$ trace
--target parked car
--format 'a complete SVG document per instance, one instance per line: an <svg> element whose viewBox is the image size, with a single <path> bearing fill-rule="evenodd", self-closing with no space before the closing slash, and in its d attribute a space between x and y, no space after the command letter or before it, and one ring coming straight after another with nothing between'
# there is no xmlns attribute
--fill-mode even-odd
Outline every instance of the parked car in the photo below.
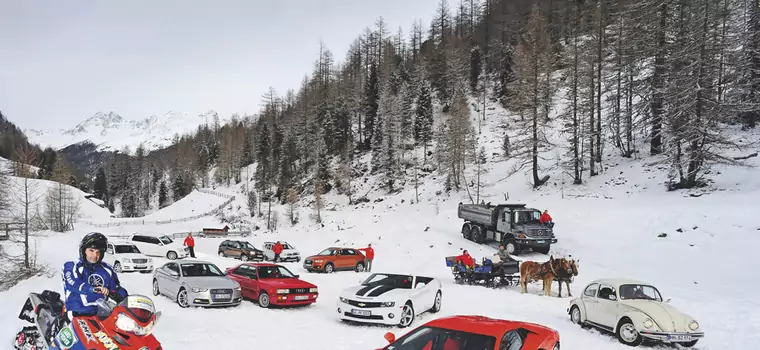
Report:
<svg viewBox="0 0 760 350"><path fill-rule="evenodd" d="M420 350L433 349L433 343L436 349L456 349L527 350L560 350L560 335L556 330L534 323L489 318L482 316L461 316L439 318L428 322L397 339L393 333L389 332L385 334L385 338L390 344L378 350Z"/></svg>
<svg viewBox="0 0 760 350"><path fill-rule="evenodd" d="M154 296L164 295L175 299L178 305L184 308L192 306L235 306L240 305L242 298L241 287L239 283L229 278L213 263L199 260L192 261L168 262L154 271L153 286L153 292Z"/></svg>
<svg viewBox="0 0 760 350"><path fill-rule="evenodd" d="M280 241L283 246L283 250L280 255L278 262L284 262L291 261L300 262L301 258L300 253L294 246L286 242ZM274 260L274 253L272 249L276 242L265 242L263 246L265 255L267 260L272 261Z"/></svg>
<svg viewBox="0 0 760 350"><path fill-rule="evenodd" d="M226 275L241 284L243 297L258 301L261 307L267 308L272 305L279 306L307 305L316 302L319 294L317 286L313 284L299 279L299 275L294 274L284 266L270 263L245 263L226 269Z"/></svg>
<svg viewBox="0 0 760 350"><path fill-rule="evenodd" d="M223 257L230 257L242 260L243 261L263 261L265 257L263 251L256 248L250 243L246 241L230 240L225 240L219 245L218 254Z"/></svg>
<svg viewBox="0 0 760 350"><path fill-rule="evenodd" d="M184 247L182 243L175 241L170 237L166 235L160 235L156 236L148 235L133 235L130 239L131 242L136 245L143 254L153 256L165 257L170 260L174 260L180 258L184 258L189 255L189 251L187 247Z"/></svg>
<svg viewBox="0 0 760 350"><path fill-rule="evenodd" d="M590 283L585 287L582 295L571 300L568 311L571 321L582 326L590 326L615 333L621 343L632 346L637 346L642 343L645 338L650 340L668 343L676 343L686 347L693 347L705 334L700 328L700 324L692 317L680 311L669 304L670 300L664 301L659 290L650 284L639 281L627 279L598 279Z"/></svg>
<svg viewBox="0 0 760 350"><path fill-rule="evenodd" d="M365 267L365 256L358 250L350 248L330 247L315 255L305 258L303 266L308 272L321 271L328 273L341 270L354 270L357 272L363 272Z"/></svg>
<svg viewBox="0 0 760 350"><path fill-rule="evenodd" d="M137 246L129 242L123 241L108 241L106 253L103 257L103 261L111 265L117 273L139 271L142 273L149 273L153 271L153 260L141 253Z"/></svg>
<svg viewBox="0 0 760 350"><path fill-rule="evenodd" d="M399 274L372 273L361 285L347 288L340 294L337 305L337 312L341 320L368 323L396 325L402 328L410 326L413 322L416 316L428 311L435 313L441 310L442 294L441 282L433 277Z"/></svg>

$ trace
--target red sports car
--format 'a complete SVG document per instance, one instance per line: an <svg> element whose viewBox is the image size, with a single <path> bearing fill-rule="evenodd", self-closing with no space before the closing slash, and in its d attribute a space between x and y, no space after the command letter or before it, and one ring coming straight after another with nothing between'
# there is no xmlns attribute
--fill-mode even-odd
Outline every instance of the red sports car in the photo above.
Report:
<svg viewBox="0 0 760 350"><path fill-rule="evenodd" d="M557 331L547 327L533 323L496 319L480 316L452 316L433 320L411 331L397 340L392 332L386 333L385 338L391 344L379 350L452 350L488 349L499 350L560 350L560 339Z"/></svg>
<svg viewBox="0 0 760 350"><path fill-rule="evenodd" d="M226 269L226 276L240 283L243 297L257 301L261 307L267 308L273 305L282 306L307 305L316 302L318 295L318 289L316 285L299 279L299 275L295 275L284 266L270 263L245 263Z"/></svg>

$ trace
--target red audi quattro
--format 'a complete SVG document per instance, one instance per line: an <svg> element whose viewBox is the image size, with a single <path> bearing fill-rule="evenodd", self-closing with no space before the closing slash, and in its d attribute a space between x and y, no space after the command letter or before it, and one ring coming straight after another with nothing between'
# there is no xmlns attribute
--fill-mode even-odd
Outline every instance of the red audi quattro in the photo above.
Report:
<svg viewBox="0 0 760 350"><path fill-rule="evenodd" d="M318 290L316 285L299 279L299 275L294 274L284 266L270 263L245 263L233 267L227 268L225 274L230 278L240 283L243 297L257 301L261 307L267 308L272 305L279 306L307 305L316 302L318 295Z"/></svg>
<svg viewBox="0 0 760 350"><path fill-rule="evenodd" d="M392 332L385 333L385 338L390 344L380 350L432 350L499 349L520 350L560 350L560 339L557 331L547 327L533 323L495 319L482 316L452 316L433 320L409 332L397 340Z"/></svg>

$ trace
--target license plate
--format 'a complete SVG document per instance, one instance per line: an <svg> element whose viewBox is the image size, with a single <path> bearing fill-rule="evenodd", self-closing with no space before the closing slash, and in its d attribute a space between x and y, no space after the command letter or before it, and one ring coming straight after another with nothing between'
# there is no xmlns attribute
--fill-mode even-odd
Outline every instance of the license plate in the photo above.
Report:
<svg viewBox="0 0 760 350"><path fill-rule="evenodd" d="M145 269L148 267L146 266L141 265L137 265L133 268L138 269Z"/></svg>
<svg viewBox="0 0 760 350"><path fill-rule="evenodd" d="M308 298L308 296L296 296L295 295L294 300L307 300Z"/></svg>
<svg viewBox="0 0 760 350"><path fill-rule="evenodd" d="M212 298L217 299L227 299L231 298L231 295L229 294L216 294L212 296L214 297Z"/></svg>
<svg viewBox="0 0 760 350"><path fill-rule="evenodd" d="M536 242L539 244L543 244L547 242L544 240L540 240Z"/></svg>
<svg viewBox="0 0 760 350"><path fill-rule="evenodd" d="M667 339L670 341L691 341L692 339L693 338L689 335L668 335Z"/></svg>
<svg viewBox="0 0 760 350"><path fill-rule="evenodd" d="M351 311L352 314L362 316L370 316L371 314L371 312L369 311L353 309Z"/></svg>

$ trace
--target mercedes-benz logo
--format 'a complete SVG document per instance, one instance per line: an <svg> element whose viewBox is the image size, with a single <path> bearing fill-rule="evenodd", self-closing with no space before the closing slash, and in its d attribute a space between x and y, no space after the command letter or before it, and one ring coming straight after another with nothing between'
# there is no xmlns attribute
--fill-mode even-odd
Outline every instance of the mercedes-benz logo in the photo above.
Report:
<svg viewBox="0 0 760 350"><path fill-rule="evenodd" d="M105 285L103 277L97 274L93 274L88 277L88 283L91 285L95 287L101 287Z"/></svg>

